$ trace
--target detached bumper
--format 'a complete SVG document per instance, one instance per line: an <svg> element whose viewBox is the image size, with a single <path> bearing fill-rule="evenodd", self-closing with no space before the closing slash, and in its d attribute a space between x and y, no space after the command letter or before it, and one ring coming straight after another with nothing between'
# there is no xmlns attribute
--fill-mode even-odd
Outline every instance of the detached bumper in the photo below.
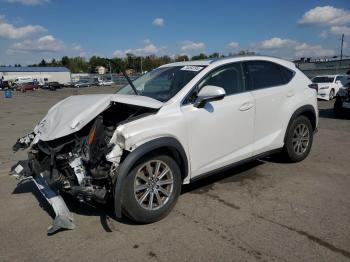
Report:
<svg viewBox="0 0 350 262"><path fill-rule="evenodd" d="M29 168L28 161L22 161L22 163L18 163L16 167L11 174L12 175L16 176L19 180L18 184L28 181L33 181L41 193L54 210L56 216L53 222L52 226L49 227L47 233L52 234L61 229L70 229L70 230L75 228L73 221L73 216L70 212L66 204L61 196L54 190L50 188L40 173L39 175L32 174Z"/></svg>

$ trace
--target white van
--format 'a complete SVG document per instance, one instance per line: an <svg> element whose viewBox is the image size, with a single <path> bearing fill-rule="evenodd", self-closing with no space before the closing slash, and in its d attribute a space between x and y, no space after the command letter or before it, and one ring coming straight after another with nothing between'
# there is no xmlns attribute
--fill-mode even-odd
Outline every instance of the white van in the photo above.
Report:
<svg viewBox="0 0 350 262"><path fill-rule="evenodd" d="M17 84L32 82L33 82L33 78L29 76L24 76L26 77L19 77L15 78L15 79L14 83Z"/></svg>

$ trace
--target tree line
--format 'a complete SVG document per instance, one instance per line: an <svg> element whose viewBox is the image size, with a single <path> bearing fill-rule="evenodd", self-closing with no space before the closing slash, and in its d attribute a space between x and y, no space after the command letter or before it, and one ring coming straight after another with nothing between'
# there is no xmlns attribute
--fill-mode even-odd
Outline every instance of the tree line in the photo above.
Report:
<svg viewBox="0 0 350 262"><path fill-rule="evenodd" d="M96 73L96 66L102 66L114 73L119 73L125 70L130 69L137 73L149 71L162 65L173 62L196 60L200 60L210 58L218 58L225 57L225 55L216 52L209 55L203 53L190 57L186 55L178 55L173 58L167 55L161 56L152 55L146 56L137 56L133 54L128 54L123 58L110 58L112 59L97 56L93 56L88 59L81 57L71 57L65 56L60 60L53 59L49 62L42 58L41 63L28 65L34 67L38 66L45 67L52 67L63 66L69 68L72 73ZM246 51L241 51L235 54L230 53L228 56L239 55L254 54L254 52Z"/></svg>

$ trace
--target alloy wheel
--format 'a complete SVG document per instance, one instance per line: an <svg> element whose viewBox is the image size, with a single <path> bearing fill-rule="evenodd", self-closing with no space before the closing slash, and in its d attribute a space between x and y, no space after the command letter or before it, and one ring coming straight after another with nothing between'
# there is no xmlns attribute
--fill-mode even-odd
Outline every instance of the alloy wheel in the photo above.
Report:
<svg viewBox="0 0 350 262"><path fill-rule="evenodd" d="M137 201L140 206L145 209L150 210L156 210L164 206L169 200L172 194L174 186L174 179L173 174L170 168L167 164L160 160L151 160L142 165L137 172L134 181L134 194Z"/></svg>
<svg viewBox="0 0 350 262"><path fill-rule="evenodd" d="M296 154L301 155L306 151L310 142L310 132L308 127L304 124L298 124L294 130L294 131L292 139L292 143L294 151Z"/></svg>

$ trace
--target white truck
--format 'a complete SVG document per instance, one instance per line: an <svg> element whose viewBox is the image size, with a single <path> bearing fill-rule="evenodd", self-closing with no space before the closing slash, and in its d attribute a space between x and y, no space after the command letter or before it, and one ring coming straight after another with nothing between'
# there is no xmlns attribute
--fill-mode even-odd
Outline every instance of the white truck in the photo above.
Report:
<svg viewBox="0 0 350 262"><path fill-rule="evenodd" d="M22 76L24 77L19 77L15 78L14 83L16 84L20 84L25 83L32 82L34 81L33 77L29 76Z"/></svg>

